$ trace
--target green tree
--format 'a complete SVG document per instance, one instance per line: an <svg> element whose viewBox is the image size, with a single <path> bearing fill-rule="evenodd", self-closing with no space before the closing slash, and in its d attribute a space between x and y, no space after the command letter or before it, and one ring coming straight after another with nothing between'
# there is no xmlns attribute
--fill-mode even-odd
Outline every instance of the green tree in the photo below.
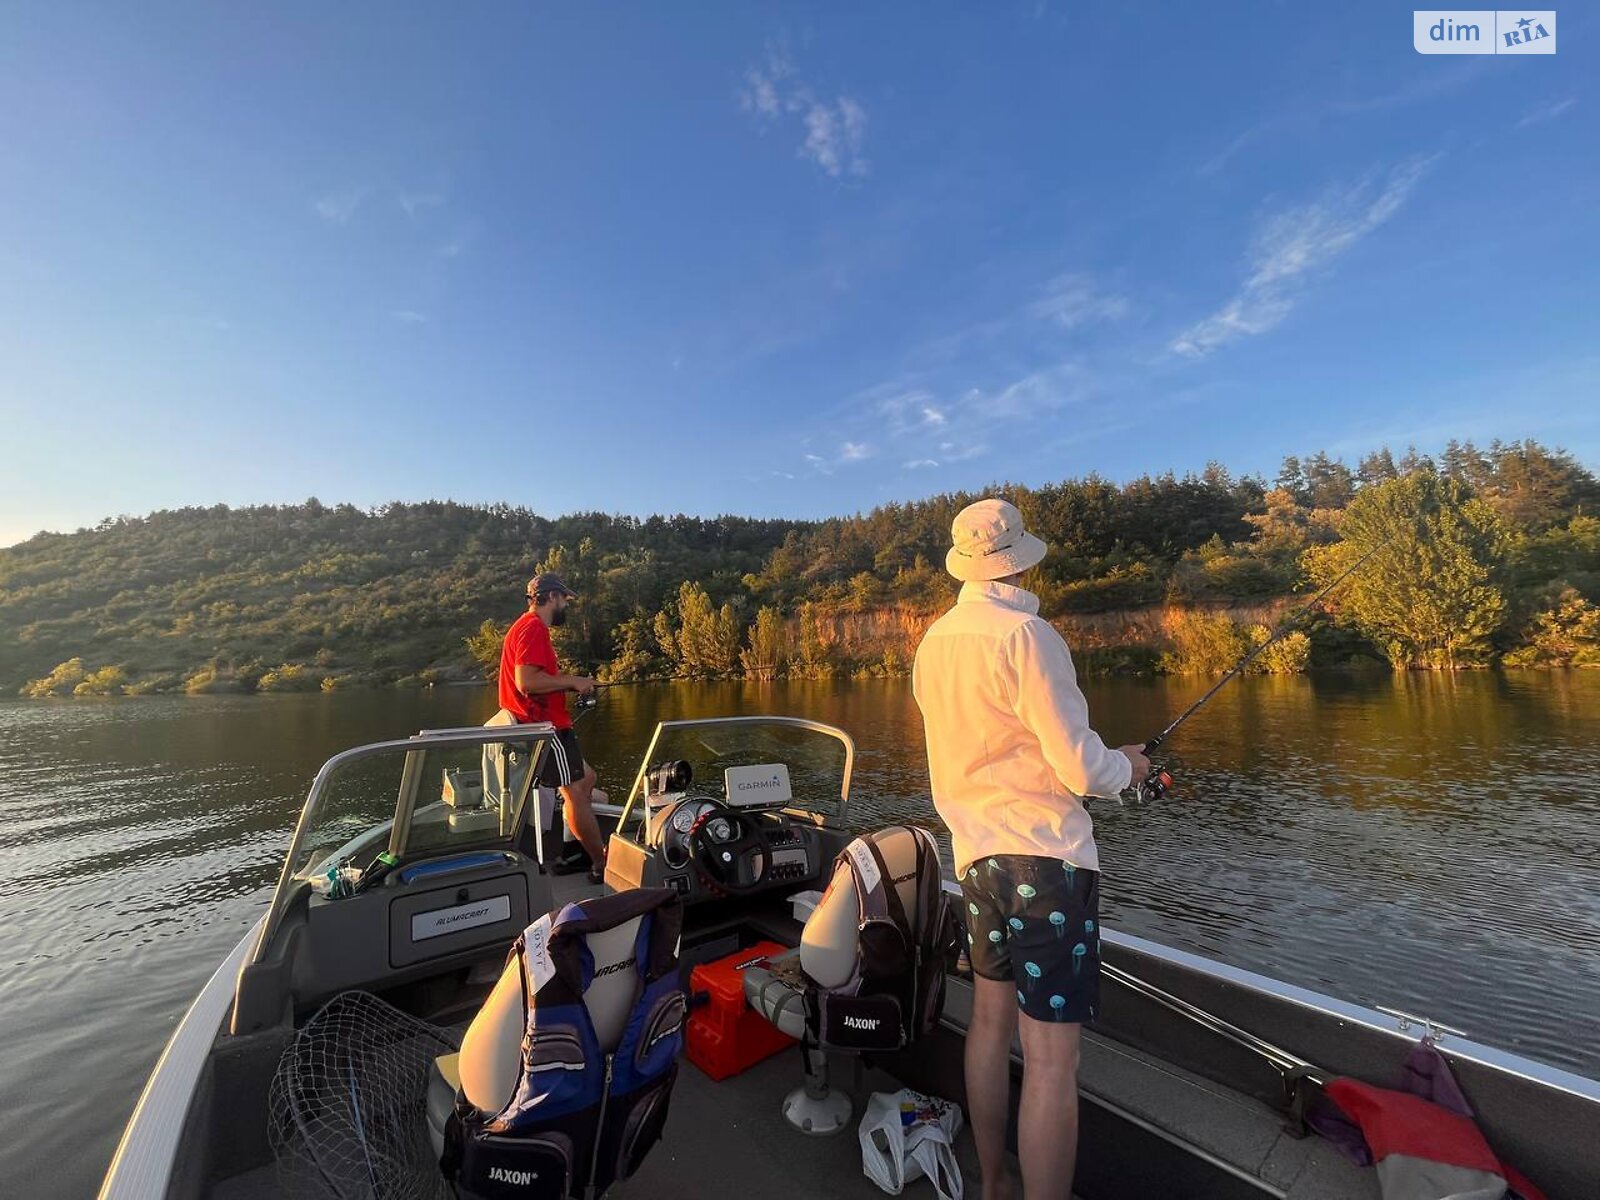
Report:
<svg viewBox="0 0 1600 1200"><path fill-rule="evenodd" d="M1545 610L1537 614L1524 635L1524 644L1506 655L1503 661L1510 667L1585 667L1600 666L1600 607L1590 602L1574 589L1567 587L1560 591Z"/></svg>
<svg viewBox="0 0 1600 1200"><path fill-rule="evenodd" d="M286 663L262 673L257 683L257 690L264 692L294 692L315 690L320 684L320 679L302 664Z"/></svg>
<svg viewBox="0 0 1600 1200"><path fill-rule="evenodd" d="M1296 630L1288 633L1265 649L1247 668L1247 672L1253 674L1291 674L1304 672L1309 666L1312 648L1311 638L1304 632ZM1263 645L1272 634L1267 626L1258 624L1246 631L1251 648Z"/></svg>
<svg viewBox="0 0 1600 1200"><path fill-rule="evenodd" d="M715 607L706 589L697 582L685 581L680 586L676 603L676 622L657 620L658 639L683 674L694 677L720 677L733 674L738 665L742 628L731 602Z"/></svg>
<svg viewBox="0 0 1600 1200"><path fill-rule="evenodd" d="M1249 648L1249 640L1245 632L1226 614L1181 608L1168 608L1163 615L1163 628L1173 647L1160 658L1160 670L1170 674L1219 674L1234 666Z"/></svg>
<svg viewBox="0 0 1600 1200"><path fill-rule="evenodd" d="M653 678L663 673L663 665L655 650L656 641L651 632L651 621L640 611L619 625L614 635L615 652L601 675L606 682L630 682Z"/></svg>
<svg viewBox="0 0 1600 1200"><path fill-rule="evenodd" d="M1405 477L1363 488L1344 513L1339 544L1307 550L1302 563L1318 586L1328 583L1369 550L1374 556L1344 584L1331 603L1385 651L1393 666L1447 668L1485 663L1492 654L1492 639L1506 617L1507 602L1497 580L1508 540L1495 511L1457 480L1420 469Z"/></svg>
<svg viewBox="0 0 1600 1200"><path fill-rule="evenodd" d="M483 677L491 682L498 679L504 638L509 626L503 626L492 619L485 619L474 633L464 639L465 646L473 661L478 665Z"/></svg>
<svg viewBox="0 0 1600 1200"><path fill-rule="evenodd" d="M121 666L108 665L86 675L72 689L72 695L81 697L86 696L108 696L119 695L123 693L126 674Z"/></svg>
<svg viewBox="0 0 1600 1200"><path fill-rule="evenodd" d="M798 613L799 637L797 661L802 675L811 678L824 678L833 674L837 666L830 641L824 636L821 613L814 602L807 601L802 604Z"/></svg>
<svg viewBox="0 0 1600 1200"><path fill-rule="evenodd" d="M28 681L20 690L21 695L32 698L40 698L56 695L68 695L87 674L81 657L74 657L59 664L46 676Z"/></svg>
<svg viewBox="0 0 1600 1200"><path fill-rule="evenodd" d="M787 654L787 634L781 612L774 606L764 606L757 612L755 621L748 631L748 644L740 655L741 664L747 676L763 679L774 679L782 670Z"/></svg>

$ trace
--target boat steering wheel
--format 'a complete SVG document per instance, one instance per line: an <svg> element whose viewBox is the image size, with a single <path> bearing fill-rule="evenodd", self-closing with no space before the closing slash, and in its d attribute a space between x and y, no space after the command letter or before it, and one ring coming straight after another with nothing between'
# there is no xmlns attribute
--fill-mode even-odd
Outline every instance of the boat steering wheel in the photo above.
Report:
<svg viewBox="0 0 1600 1200"><path fill-rule="evenodd" d="M771 870L771 851L761 825L754 815L729 806L719 801L711 800L697 817L686 838L692 860L703 880L714 889L732 895L754 894L769 880ZM759 853L758 866L750 883L737 883L737 863L751 849Z"/></svg>

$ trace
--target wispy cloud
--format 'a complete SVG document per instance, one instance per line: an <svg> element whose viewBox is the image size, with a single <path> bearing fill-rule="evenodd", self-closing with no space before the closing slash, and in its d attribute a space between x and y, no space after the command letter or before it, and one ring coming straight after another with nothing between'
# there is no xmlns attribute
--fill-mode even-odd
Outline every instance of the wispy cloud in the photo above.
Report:
<svg viewBox="0 0 1600 1200"><path fill-rule="evenodd" d="M1434 158L1414 158L1392 169L1381 184L1372 176L1305 206L1283 211L1269 218L1258 231L1247 259L1248 273L1239 292L1215 312L1186 329L1170 342L1170 349L1188 357L1202 357L1238 338L1263 333L1275 327L1291 312L1309 276L1332 262L1396 214L1432 163Z"/></svg>
<svg viewBox="0 0 1600 1200"><path fill-rule="evenodd" d="M416 192L400 191L396 198L399 205L405 212L408 218L414 218L420 213L428 209L440 207L446 203L446 197L436 192Z"/></svg>
<svg viewBox="0 0 1600 1200"><path fill-rule="evenodd" d="M789 107L780 92L788 90L787 81L795 74L792 64L781 50L769 47L764 64L745 71L745 86L739 90L740 102L745 111L767 118L776 118Z"/></svg>
<svg viewBox="0 0 1600 1200"><path fill-rule="evenodd" d="M365 188L328 194L314 201L313 206L318 215L328 221L340 224L348 222L357 210L365 198L366 192Z"/></svg>
<svg viewBox="0 0 1600 1200"><path fill-rule="evenodd" d="M1530 112L1517 122L1515 128L1520 129L1557 118L1573 108L1577 102L1577 96L1570 96L1555 103Z"/></svg>
<svg viewBox="0 0 1600 1200"><path fill-rule="evenodd" d="M477 242L478 229L470 225L463 228L439 246L436 252L440 258L453 259L461 256Z"/></svg>
<svg viewBox="0 0 1600 1200"><path fill-rule="evenodd" d="M939 444L945 463L954 463L968 461L986 455L989 451L989 445L982 443L978 443L962 446L952 442L946 442Z"/></svg>
<svg viewBox="0 0 1600 1200"><path fill-rule="evenodd" d="M429 322L430 318L426 315L413 310L392 310L390 315L397 321L403 324L421 324Z"/></svg>
<svg viewBox="0 0 1600 1200"><path fill-rule="evenodd" d="M840 462L854 462L861 461L872 456L875 450L869 445L864 443L846 442L841 447L839 456Z"/></svg>
<svg viewBox="0 0 1600 1200"><path fill-rule="evenodd" d="M781 49L770 48L762 64L747 69L738 95L741 108L754 117L759 126L795 127L804 134L797 150L797 155L812 162L833 178L866 176L871 166L864 153L868 117L864 106L853 96L842 93L828 100L800 79L792 62Z"/></svg>
<svg viewBox="0 0 1600 1200"><path fill-rule="evenodd" d="M1380 116L1404 107L1438 101L1486 77L1496 69L1491 56L1466 56L1456 61L1436 63L1438 69L1421 73L1394 91L1363 96L1350 96L1329 100L1319 88L1314 101L1297 101L1288 96L1265 103L1262 108L1273 113L1236 134L1228 143L1205 159L1196 169L1198 176L1209 177L1221 174L1237 156L1255 143L1282 136L1305 137L1321 133L1326 122Z"/></svg>
<svg viewBox="0 0 1600 1200"><path fill-rule="evenodd" d="M865 111L857 101L847 96L842 96L831 105L813 101L805 113L806 138L801 149L802 155L812 160L830 176L837 178L846 173L856 176L866 175L870 166L862 153L867 119Z"/></svg>
<svg viewBox="0 0 1600 1200"><path fill-rule="evenodd" d="M1068 330L1093 322L1119 320L1129 314L1130 302L1121 295L1100 291L1088 276L1080 273L1065 273L1051 280L1043 290L1043 295L1029 306L1029 313L1034 317L1052 322Z"/></svg>
<svg viewBox="0 0 1600 1200"><path fill-rule="evenodd" d="M832 455L823 455L812 452L803 453L803 460L812 472L824 475L832 475L838 468L859 463L876 456L877 452L876 447L866 442L844 441Z"/></svg>

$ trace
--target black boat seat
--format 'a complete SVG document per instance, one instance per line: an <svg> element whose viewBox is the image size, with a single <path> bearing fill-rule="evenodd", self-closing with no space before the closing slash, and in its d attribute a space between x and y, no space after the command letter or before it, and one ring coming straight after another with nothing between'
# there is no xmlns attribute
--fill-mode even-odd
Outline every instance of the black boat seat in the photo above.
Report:
<svg viewBox="0 0 1600 1200"><path fill-rule="evenodd" d="M743 984L747 1003L784 1033L801 1040L807 1038L807 991L837 989L849 983L857 963L861 911L854 875L841 855L821 902L806 921L798 949L772 960L769 966L755 966L745 970ZM807 1075L805 1083L785 1098L783 1110L791 1125L809 1134L837 1133L848 1123L852 1112L849 1095L829 1088L825 1053L809 1042L805 1048ZM872 836L915 937L930 917L919 905L920 874L916 840L920 832L904 826L889 828ZM937 857L924 856L921 869L938 871ZM799 978L790 968L795 957L799 957Z"/></svg>
<svg viewBox="0 0 1600 1200"><path fill-rule="evenodd" d="M486 1112L497 1112L508 1103L522 1075L522 1043L526 1028L524 984L518 959L512 954L482 1008L466 1030L459 1053L437 1058L430 1078L427 1106L429 1131L436 1154L443 1154L445 1124L453 1109L458 1087L472 1104ZM584 997L602 1052L615 1050L639 991L637 976L631 971L606 969L632 960L640 921L639 917L613 928L588 935L588 943L595 960L595 976Z"/></svg>

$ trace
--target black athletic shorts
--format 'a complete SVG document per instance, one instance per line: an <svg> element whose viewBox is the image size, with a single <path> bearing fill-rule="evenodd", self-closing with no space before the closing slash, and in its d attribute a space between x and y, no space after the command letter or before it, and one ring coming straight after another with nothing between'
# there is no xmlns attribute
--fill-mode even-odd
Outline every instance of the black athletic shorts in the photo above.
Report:
<svg viewBox="0 0 1600 1200"><path fill-rule="evenodd" d="M1100 957L1098 918L1098 872L1077 868L1056 858L1001 855L975 860L962 879L971 966L976 974L988 979L1015 981L1020 1010L1038 1021L1084 1023L1097 1018L1099 1006Z"/></svg>
<svg viewBox="0 0 1600 1200"><path fill-rule="evenodd" d="M556 731L549 741L537 780L539 786L558 788L565 786L583 777L584 771L584 760L577 740L571 728Z"/></svg>

